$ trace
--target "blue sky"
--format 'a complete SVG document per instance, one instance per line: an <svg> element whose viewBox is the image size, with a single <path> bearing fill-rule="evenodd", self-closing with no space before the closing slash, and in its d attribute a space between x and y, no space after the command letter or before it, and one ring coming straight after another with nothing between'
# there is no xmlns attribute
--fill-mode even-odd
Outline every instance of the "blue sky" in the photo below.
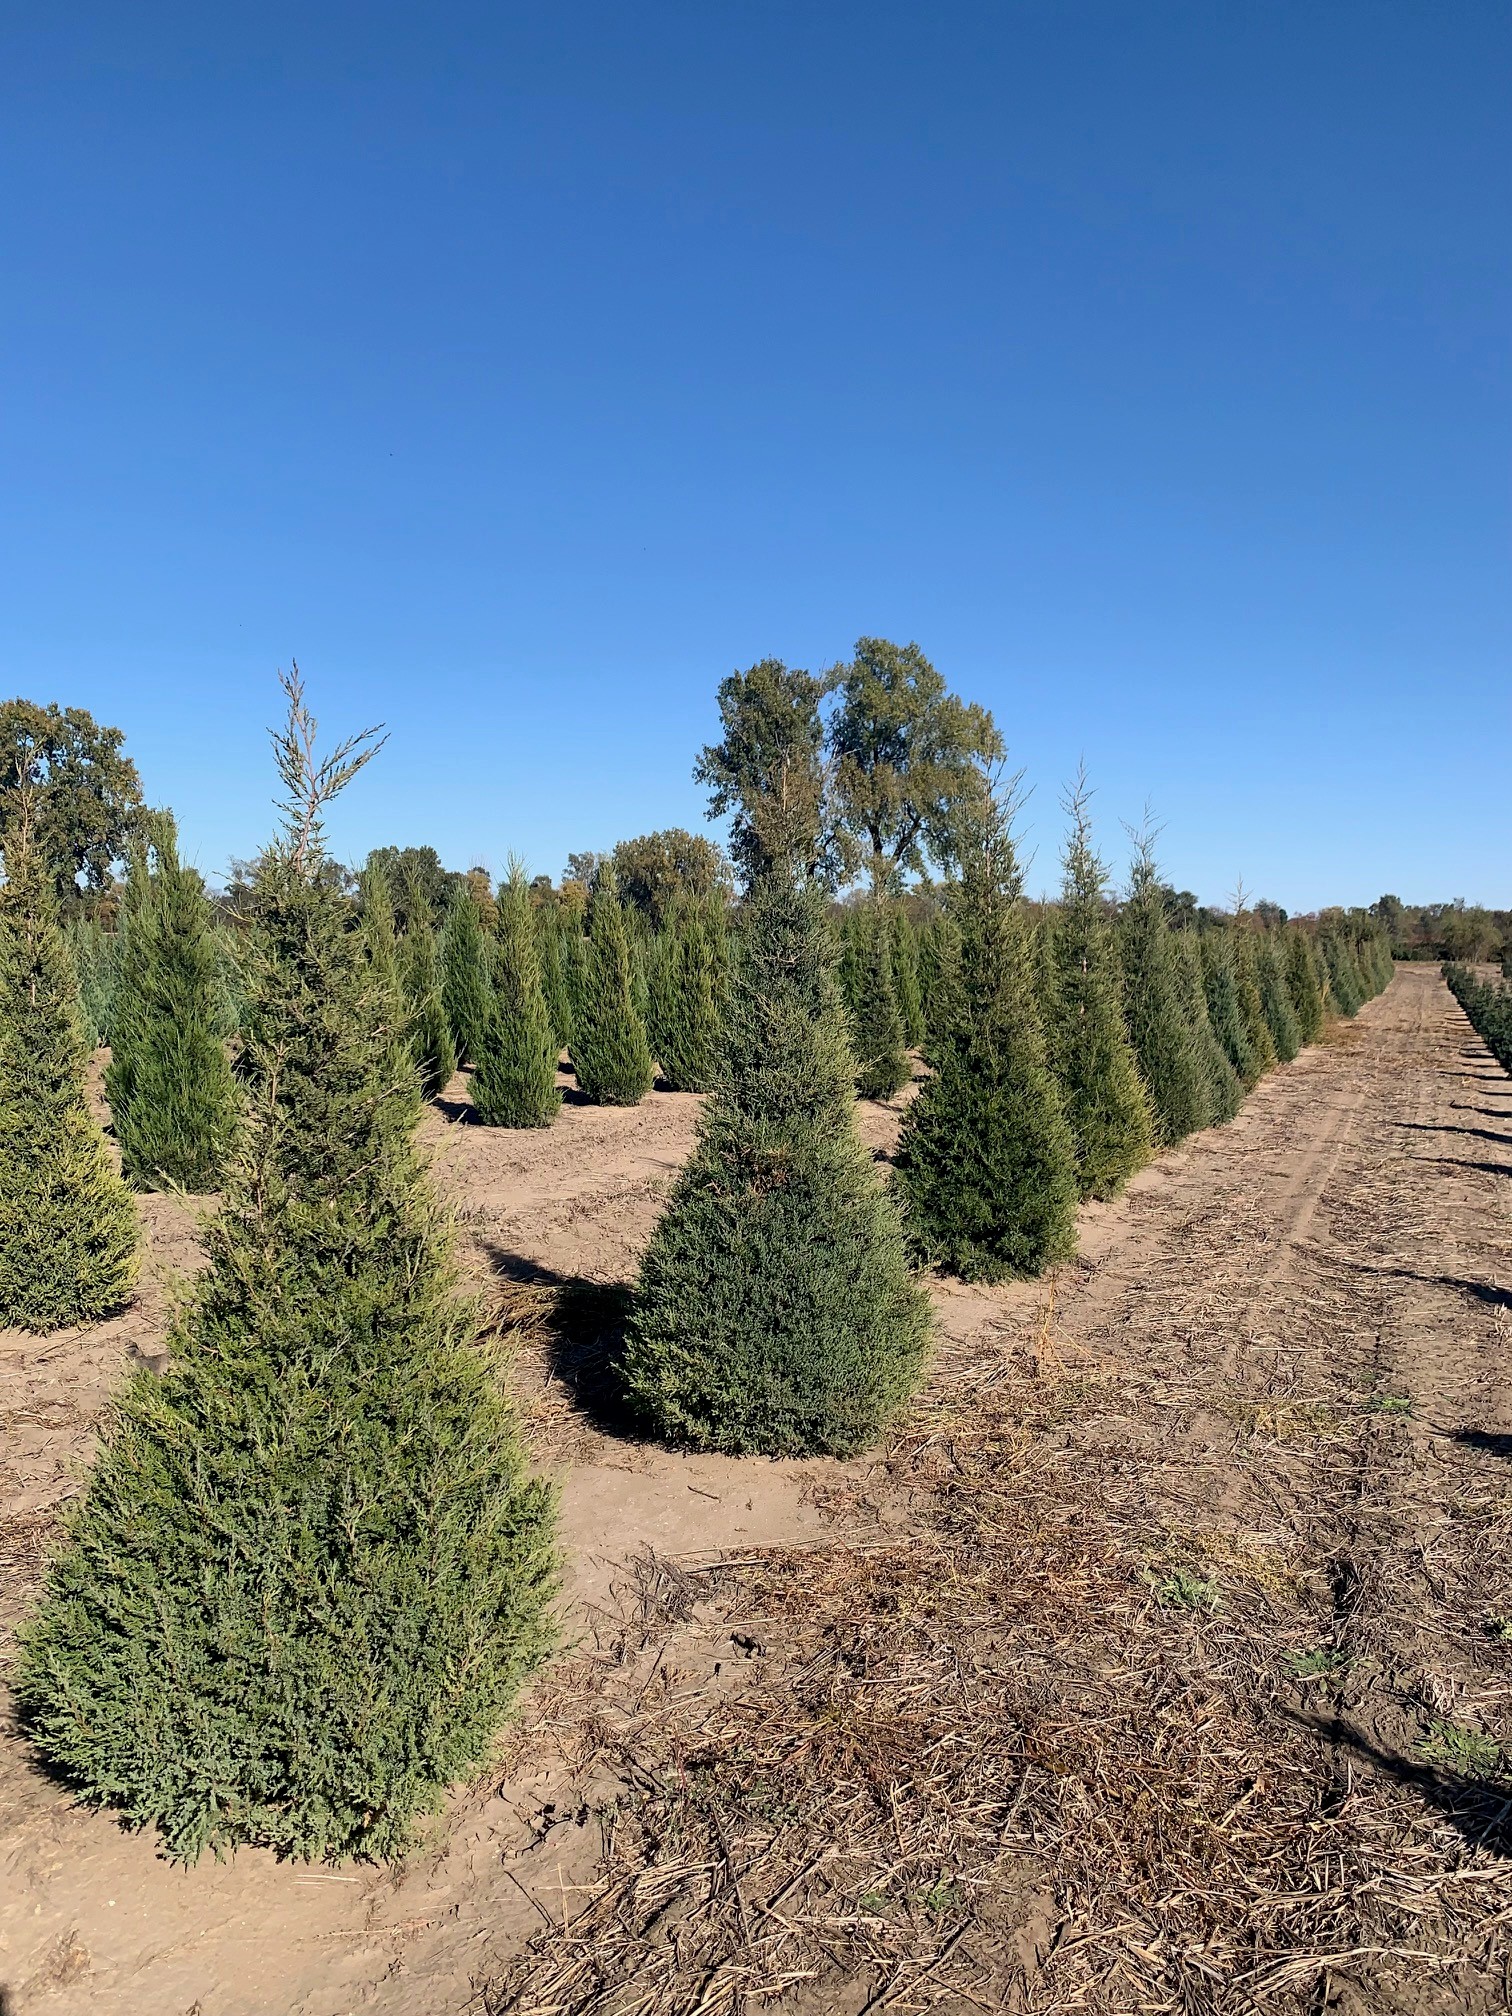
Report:
<svg viewBox="0 0 1512 2016"><path fill-rule="evenodd" d="M331 821L339 850L431 841L448 860L559 870L567 851L702 817L690 771L724 673L769 654L817 668L867 633L918 640L961 694L990 704L1034 792L1025 822L1037 886L1054 872L1060 785L1084 756L1108 853L1148 799L1163 821L1167 872L1213 901L1236 879L1296 909L1380 894L1509 902L1509 68L1512 16L1499 0L949 5L826 4L162 7L6 10L0 53L0 684L120 723L152 799L177 809L188 850L213 875L268 834L276 669L296 656L333 734L382 718L392 739Z"/></svg>

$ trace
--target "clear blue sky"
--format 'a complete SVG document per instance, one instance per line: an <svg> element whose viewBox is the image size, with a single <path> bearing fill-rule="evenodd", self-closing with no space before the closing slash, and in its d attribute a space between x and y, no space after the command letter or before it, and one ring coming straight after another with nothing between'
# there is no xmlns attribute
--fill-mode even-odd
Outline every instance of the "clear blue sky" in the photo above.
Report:
<svg viewBox="0 0 1512 2016"><path fill-rule="evenodd" d="M122 724L151 799L176 807L189 851L213 874L268 834L276 668L296 655L332 731L385 719L392 741L332 822L339 850L431 841L454 866L523 851L533 868L703 811L689 774L723 674L768 653L817 668L866 632L919 641L961 694L990 704L1035 792L1026 821L1038 885L1054 867L1060 784L1085 755L1109 852L1148 797L1164 821L1167 872L1211 901L1236 878L1295 909L1380 894L1509 902L1509 101L1512 13L1500 0L1265 0L708 5L144 5L7 8L0 37L0 683Z"/></svg>

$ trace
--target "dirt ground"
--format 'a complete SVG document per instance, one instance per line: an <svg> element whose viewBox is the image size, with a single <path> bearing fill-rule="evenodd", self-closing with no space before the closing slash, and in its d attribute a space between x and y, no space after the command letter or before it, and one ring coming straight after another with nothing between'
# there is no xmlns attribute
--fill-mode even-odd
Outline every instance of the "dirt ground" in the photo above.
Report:
<svg viewBox="0 0 1512 2016"><path fill-rule="evenodd" d="M1257 1090L1234 1125L1199 1137L1082 1219L1081 1257L1053 1280L992 1290L936 1289L941 1338L929 1386L886 1450L848 1465L678 1457L628 1438L607 1410L602 1372L623 1284L693 1133L697 1101L660 1093L632 1112L568 1105L551 1133L516 1137L464 1124L464 1088L427 1124L468 1252L492 1301L538 1459L562 1478L566 1652L539 1682L492 1772L456 1797L429 1850L401 1869L312 1869L249 1852L182 1872L105 1817L76 1810L9 1736L0 1750L0 2016L293 2016L703 2012L896 2009L1484 2011L1510 2009L1512 1687L1512 1091L1430 968L1403 967L1387 993ZM93 1422L126 1361L159 1345L167 1275L194 1255L192 1214L146 1199L152 1263L138 1304L114 1324L40 1340L0 1332L0 1629L26 1611L55 1518L87 1459ZM866 1137L885 1156L897 1113L863 1107Z"/></svg>

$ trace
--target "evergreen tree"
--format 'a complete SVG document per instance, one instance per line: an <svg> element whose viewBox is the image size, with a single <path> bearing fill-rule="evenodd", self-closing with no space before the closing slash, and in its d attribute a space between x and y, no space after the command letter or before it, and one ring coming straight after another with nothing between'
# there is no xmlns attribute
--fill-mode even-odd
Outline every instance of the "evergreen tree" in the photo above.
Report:
<svg viewBox="0 0 1512 2016"><path fill-rule="evenodd" d="M1074 1145L1080 1195L1104 1199L1112 1197L1153 1152L1153 1116L1123 1020L1117 950L1106 900L1107 872L1093 847L1085 777L1079 776L1064 801L1072 823L1063 852L1063 888L1059 917L1046 933L1049 962L1048 1023L1049 1051Z"/></svg>
<svg viewBox="0 0 1512 2016"><path fill-rule="evenodd" d="M599 867L589 911L588 966L581 1005L575 1012L572 1061L581 1091L594 1104L635 1105L651 1090L655 1075L644 1021L635 1004L632 957L612 862L605 862Z"/></svg>
<svg viewBox="0 0 1512 2016"><path fill-rule="evenodd" d="M558 1053L570 1043L572 1026L570 997L567 984L563 934L550 911L544 906L536 912L535 921L542 990Z"/></svg>
<svg viewBox="0 0 1512 2016"><path fill-rule="evenodd" d="M905 1045L911 1049L919 1048L926 1038L919 967L917 935L907 914L901 907L894 907L891 916L891 952L895 989Z"/></svg>
<svg viewBox="0 0 1512 2016"><path fill-rule="evenodd" d="M78 980L81 1021L87 1044L91 1050L109 1044L111 1012L115 988L118 947L117 935L104 929L96 918L84 917L73 920L66 928L65 937Z"/></svg>
<svg viewBox="0 0 1512 2016"><path fill-rule="evenodd" d="M477 1116L484 1124L513 1128L549 1127L559 1111L561 1095L557 1085L558 1046L544 1000L528 886L522 863L512 860L507 880L499 888L495 960L496 1001L475 1064L471 1093Z"/></svg>
<svg viewBox="0 0 1512 2016"><path fill-rule="evenodd" d="M1266 1020L1260 992L1255 951L1255 934L1240 914L1236 914L1232 937L1236 986L1246 1033L1261 1076L1273 1068L1277 1061L1276 1049Z"/></svg>
<svg viewBox="0 0 1512 2016"><path fill-rule="evenodd" d="M442 999L452 1035L457 1064L473 1064L485 1041L489 1019L495 1010L490 948L475 894L465 882L454 890L441 943Z"/></svg>
<svg viewBox="0 0 1512 2016"><path fill-rule="evenodd" d="M857 1092L861 1098L883 1101L893 1098L909 1080L912 1073L903 1047L904 1033L893 976L890 934L880 900L872 900L859 910L856 927L857 995L853 1035L857 1065Z"/></svg>
<svg viewBox="0 0 1512 2016"><path fill-rule="evenodd" d="M399 1854L454 1780L476 1768L549 1637L551 1494L528 1479L512 1412L476 1342L479 1311L458 1294L446 1220L416 1157L417 1078L393 1070L401 1042L399 1002L384 991L351 908L323 867L319 811L371 752L350 742L319 766L296 676L278 756L289 794L285 831L259 862L251 895L250 1007L244 1063L249 1127L207 1238L208 1263L174 1316L165 1376L138 1370L119 1395L37 1617L23 1634L15 1684L25 1723L40 1752L88 1798L156 1828L175 1859L249 1843L301 1857Z"/></svg>
<svg viewBox="0 0 1512 2016"><path fill-rule="evenodd" d="M377 989L385 999L400 1000L399 955L392 896L385 869L371 858L358 877L359 913L362 934Z"/></svg>
<svg viewBox="0 0 1512 2016"><path fill-rule="evenodd" d="M924 1054L931 1062L936 1048L962 1012L961 970L962 936L951 907L947 905L932 919L921 949L921 979L926 1027Z"/></svg>
<svg viewBox="0 0 1512 2016"><path fill-rule="evenodd" d="M1210 1090L1197 1039L1183 1009L1177 983L1174 942L1168 923L1149 833L1137 838L1128 894L1121 911L1118 930L1126 1022L1140 1072L1152 1099L1158 1145L1170 1146L1209 1123Z"/></svg>
<svg viewBox="0 0 1512 2016"><path fill-rule="evenodd" d="M141 1190L176 1188L203 1193L217 1188L238 1118L233 1080L224 1042L225 1008L223 973L203 884L197 872L180 864L172 817L156 814L148 830L155 870L144 851L133 856L123 910L112 1028L114 1043L104 1083L127 1180Z"/></svg>
<svg viewBox="0 0 1512 2016"><path fill-rule="evenodd" d="M929 1301L909 1277L898 1215L854 1129L852 1065L818 890L780 860L757 874L748 898L718 1084L701 1117L697 1147L679 1177L646 1253L627 1336L624 1366L627 1390L659 1434L697 1446L777 1455L850 1454L873 1441L918 1381L929 1330Z"/></svg>
<svg viewBox="0 0 1512 2016"><path fill-rule="evenodd" d="M1349 947L1341 931L1332 926L1321 935L1320 944L1327 975L1330 1007L1335 1014L1352 1018L1364 1000L1363 985Z"/></svg>
<svg viewBox="0 0 1512 2016"><path fill-rule="evenodd" d="M933 1072L904 1116L897 1159L897 1180L910 1247L920 1259L972 1281L1036 1274L1074 1252L1078 1185L1073 1140L1046 1052L1035 989L1034 949L1005 809L984 779L979 811L965 832L958 914L963 940L962 973L963 1012L932 1054Z"/></svg>
<svg viewBox="0 0 1512 2016"><path fill-rule="evenodd" d="M839 924L839 955L837 969L838 987L853 1045L861 1011L865 962L863 948L864 905L851 905L841 910Z"/></svg>
<svg viewBox="0 0 1512 2016"><path fill-rule="evenodd" d="M1283 1063L1292 1061L1302 1048L1302 1037L1288 989L1283 961L1275 934L1265 931L1255 934L1254 953L1256 975L1263 1012L1278 1060Z"/></svg>
<svg viewBox="0 0 1512 2016"><path fill-rule="evenodd" d="M652 1036L661 1073L670 1090L708 1093L713 1087L717 1074L725 1008L725 974L721 927L710 900L679 898L673 904L654 975Z"/></svg>
<svg viewBox="0 0 1512 2016"><path fill-rule="evenodd" d="M403 1002L407 1011L406 1028L408 1054L420 1076L423 1097L433 1099L444 1093L457 1069L454 1042L442 995L442 975L435 934L426 905L411 901L407 906L409 923L399 946L399 972Z"/></svg>
<svg viewBox="0 0 1512 2016"><path fill-rule="evenodd" d="M1310 940L1300 928L1292 925L1287 933L1286 976L1287 985L1303 1044L1315 1043L1323 1029L1324 1013L1322 989Z"/></svg>
<svg viewBox="0 0 1512 2016"><path fill-rule="evenodd" d="M1241 1006L1232 931L1220 926L1202 932L1201 947L1206 1003L1210 1022L1238 1079L1246 1093L1258 1082L1261 1071Z"/></svg>
<svg viewBox="0 0 1512 2016"><path fill-rule="evenodd" d="M574 1033L584 1012L588 995L590 966L588 940L584 929L575 924L563 932L561 943L564 980L568 1006L568 1046L570 1050Z"/></svg>
<svg viewBox="0 0 1512 2016"><path fill-rule="evenodd" d="M104 1138L90 1113L86 1089L87 1051L78 1012L77 981L56 916L49 866L37 852L25 803L5 840L5 885L0 890L0 1324L41 1332L100 1320L125 1304L136 1277L138 1226L133 1202L113 1167Z"/></svg>
<svg viewBox="0 0 1512 2016"><path fill-rule="evenodd" d="M1194 1035L1207 1092L1206 1125L1225 1124L1236 1116L1244 1098L1244 1087L1210 1018L1205 986L1206 979L1201 936L1192 929L1172 932L1175 978L1181 1005Z"/></svg>

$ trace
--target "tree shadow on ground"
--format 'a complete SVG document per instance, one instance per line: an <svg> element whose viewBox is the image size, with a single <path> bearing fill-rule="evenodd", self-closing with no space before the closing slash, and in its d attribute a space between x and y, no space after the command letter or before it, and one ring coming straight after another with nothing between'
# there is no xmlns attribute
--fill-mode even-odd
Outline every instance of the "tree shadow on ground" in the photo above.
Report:
<svg viewBox="0 0 1512 2016"><path fill-rule="evenodd" d="M1339 1717L1315 1716L1282 1705L1281 1713L1298 1727L1368 1763L1399 1784L1412 1787L1472 1846L1501 1857L1512 1857L1512 1789L1501 1777L1484 1778L1383 1748Z"/></svg>
<svg viewBox="0 0 1512 2016"><path fill-rule="evenodd" d="M543 1339L549 1375L565 1388L574 1404L598 1430L622 1440L646 1441L645 1428L625 1393L622 1367L624 1334L633 1295L628 1284L597 1281L560 1272L486 1241L483 1249L500 1288L505 1326L518 1323Z"/></svg>
<svg viewBox="0 0 1512 2016"><path fill-rule="evenodd" d="M1512 1433L1463 1427L1448 1429L1444 1431L1450 1439L1465 1446L1477 1449L1504 1460L1512 1460Z"/></svg>
<svg viewBox="0 0 1512 2016"><path fill-rule="evenodd" d="M1450 1157L1423 1157L1418 1159L1426 1165L1461 1169L1501 1176L1512 1176L1512 1162L1502 1163Z"/></svg>
<svg viewBox="0 0 1512 2016"><path fill-rule="evenodd" d="M1426 1285L1454 1290L1492 1307L1512 1310L1512 1290L1490 1283L1470 1280L1460 1277L1420 1272L1406 1267L1383 1267L1335 1256L1335 1264L1356 1272L1411 1281Z"/></svg>
<svg viewBox="0 0 1512 2016"><path fill-rule="evenodd" d="M1490 1129L1468 1126L1399 1121L1392 1123L1402 1130L1417 1131L1432 1134L1453 1134L1486 1141L1499 1146L1512 1147L1512 1134L1503 1134Z"/></svg>

